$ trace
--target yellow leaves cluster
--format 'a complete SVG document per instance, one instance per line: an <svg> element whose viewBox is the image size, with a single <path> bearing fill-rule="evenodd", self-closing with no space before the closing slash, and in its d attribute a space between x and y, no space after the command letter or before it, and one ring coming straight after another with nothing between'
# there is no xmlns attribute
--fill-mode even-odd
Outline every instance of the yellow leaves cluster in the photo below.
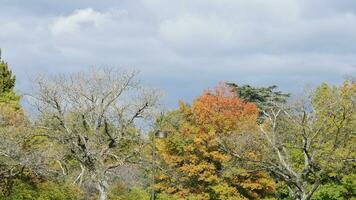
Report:
<svg viewBox="0 0 356 200"><path fill-rule="evenodd" d="M193 101L192 107L180 102L180 109L174 113L180 116L178 126L174 128L168 124L167 127L171 132L168 138L157 142L158 154L164 162L164 164L168 169L168 175L158 177L158 184L160 189L166 192L173 193L183 198L193 194L200 199L246 199L239 192L236 187L239 183L241 187L253 190L267 187L260 185L258 181L265 177L256 177L250 174L251 180L246 178L239 181L234 181L225 178L223 175L224 170L231 159L230 155L221 150L219 142L220 137L225 137L234 134L242 134L242 130L248 128L255 127L258 114L258 109L254 104L246 102L237 97L225 84L220 84L213 90L207 90L200 96Z"/></svg>
<svg viewBox="0 0 356 200"><path fill-rule="evenodd" d="M313 108L316 114L317 119L313 126L321 130L319 135L314 139L316 148L317 141L321 141L321 145L317 148L321 149L315 153L317 159L320 164L328 168L338 168L342 167L343 162L339 162L339 160L355 156L356 142L356 137L352 134L356 127L356 82L344 81L342 85L330 87L326 84L323 84L317 88L314 96L313 97Z"/></svg>

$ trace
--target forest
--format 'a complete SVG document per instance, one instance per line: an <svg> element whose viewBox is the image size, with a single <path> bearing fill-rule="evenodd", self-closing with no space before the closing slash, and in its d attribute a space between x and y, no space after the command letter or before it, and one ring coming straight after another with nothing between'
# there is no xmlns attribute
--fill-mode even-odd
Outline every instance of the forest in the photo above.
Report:
<svg viewBox="0 0 356 200"><path fill-rule="evenodd" d="M0 199L9 200L146 200L233 200L262 199L331 200L356 199L356 79L351 77L336 85L321 83L315 87L306 89L302 95L290 94L279 90L277 86L269 85L261 87L221 81L214 87L200 92L192 102L177 102L178 107L168 110L161 108L162 91L145 86L140 82L138 72L111 68L96 68L74 73L40 76L33 79L30 91L20 92L15 91L16 79L11 70L11 64L0 57Z"/></svg>

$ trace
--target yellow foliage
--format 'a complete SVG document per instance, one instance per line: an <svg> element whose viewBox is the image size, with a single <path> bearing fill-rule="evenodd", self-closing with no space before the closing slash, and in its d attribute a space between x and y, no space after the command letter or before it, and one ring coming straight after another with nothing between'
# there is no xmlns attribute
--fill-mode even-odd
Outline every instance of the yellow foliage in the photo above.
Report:
<svg viewBox="0 0 356 200"><path fill-rule="evenodd" d="M254 173L248 175L249 178L243 177L237 180L232 177L239 177L235 174L231 174L230 179L224 176L227 167L231 168L232 166L228 166L231 156L221 149L218 138L228 136L232 134L242 134L242 130L255 127L258 111L257 107L254 104L246 102L240 99L227 88L224 84L220 84L214 91L210 90L206 91L193 102L191 107L181 102L178 111L173 112L173 117L179 118L178 127L168 123L165 128L170 131L169 137L163 140L157 142L158 154L164 162L161 164L167 168L164 176L158 176L158 189L163 190L168 193L175 194L183 198L188 198L188 196L194 194L196 199L245 199L238 189L248 190L252 192L242 191L257 199L259 199L257 193L274 188L273 181L261 183L268 176Z"/></svg>

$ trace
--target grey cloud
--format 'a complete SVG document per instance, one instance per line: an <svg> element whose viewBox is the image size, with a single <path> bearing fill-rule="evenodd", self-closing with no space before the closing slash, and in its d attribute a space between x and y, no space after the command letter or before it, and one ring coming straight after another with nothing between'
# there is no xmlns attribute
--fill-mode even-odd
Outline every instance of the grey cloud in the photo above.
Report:
<svg viewBox="0 0 356 200"><path fill-rule="evenodd" d="M82 1L65 0L60 2L52 0L0 0L2 5L0 9L0 46L3 50L3 55L11 65L18 77L18 88L24 90L28 88L27 76L37 73L55 73L82 70L92 66L108 66L140 69L144 84L163 88L167 95L165 101L170 105L175 105L179 98L190 100L206 87L212 87L218 80L223 80L260 85L271 84L278 84L291 93L307 83L317 84L322 81L333 83L340 83L344 74L356 74L356 47L356 2L351 0L334 1L330 0L293 0L289 1L281 0L195 0L167 1L163 0L119 1L110 0L102 2L92 0Z"/></svg>

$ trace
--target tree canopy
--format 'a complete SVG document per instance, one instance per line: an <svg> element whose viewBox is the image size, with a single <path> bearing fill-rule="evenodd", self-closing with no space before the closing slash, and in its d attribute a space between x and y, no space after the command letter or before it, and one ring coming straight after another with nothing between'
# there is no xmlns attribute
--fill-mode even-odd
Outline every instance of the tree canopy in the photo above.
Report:
<svg viewBox="0 0 356 200"><path fill-rule="evenodd" d="M194 100L191 107L181 102L179 110L172 113L169 120L175 115L178 121L174 120L166 126L171 133L168 139L160 141L158 148L158 152L164 162L165 169L160 177L158 188L183 198L194 196L199 199L258 199L274 192L274 182L268 178L267 174L258 171L254 172L249 172L244 170L240 167L231 165L231 156L222 150L219 143L221 137L231 137L236 134L243 134L243 129L252 128L257 116L258 112L257 108L254 104L243 101L230 91L228 87L224 84L220 84L213 90L208 90Z"/></svg>
<svg viewBox="0 0 356 200"><path fill-rule="evenodd" d="M137 80L137 71L125 71L103 68L74 73L51 76L39 76L34 79L32 91L25 98L34 111L28 115L21 106L20 97L14 90L16 80L7 63L0 55L0 199L10 200L95 199L139 200L144 199L169 200L241 200L245 199L328 200L356 199L356 83L353 78L338 85L321 84L303 95L291 98L289 94L278 90L276 85L259 87L220 82L214 89L205 90L191 102L180 102L178 107L163 113L160 101L161 91L144 86ZM166 138L153 137L159 132L168 134Z"/></svg>

